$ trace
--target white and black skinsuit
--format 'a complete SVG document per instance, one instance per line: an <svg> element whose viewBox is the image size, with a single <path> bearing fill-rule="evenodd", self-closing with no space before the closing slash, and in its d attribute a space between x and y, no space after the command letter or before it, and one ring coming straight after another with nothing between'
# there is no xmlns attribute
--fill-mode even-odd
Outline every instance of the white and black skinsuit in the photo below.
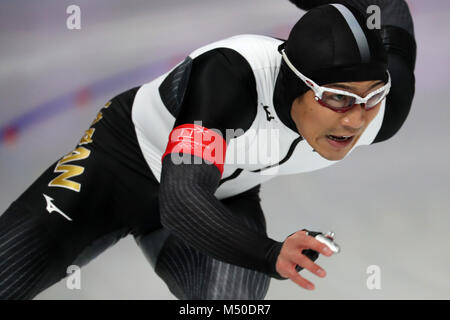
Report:
<svg viewBox="0 0 450 320"><path fill-rule="evenodd" d="M52 164L0 217L0 299L29 299L66 276L66 268L73 264L82 266L123 237L132 234L157 273L166 283L173 294L179 299L264 299L271 277L281 279L274 266L282 244L267 237L265 219L260 205L259 190L261 184L279 175L307 172L326 167L336 162L324 159L303 139L291 122L282 116L274 99L274 91L282 59L278 49L283 40L257 35L240 35L213 43L198 49L167 73L148 83L120 94L105 105L73 151ZM414 93L415 40L412 34L396 26L383 26L383 42L388 52L388 68L392 78L391 92L382 104L379 112L353 148L387 140L399 130L408 115ZM201 126L221 131L227 144L223 172L211 163L174 165L168 156L161 159L166 149L171 131L180 125L190 124L201 120ZM272 152L266 157L251 157L270 145ZM225 137L226 129L243 129L236 137Z"/></svg>

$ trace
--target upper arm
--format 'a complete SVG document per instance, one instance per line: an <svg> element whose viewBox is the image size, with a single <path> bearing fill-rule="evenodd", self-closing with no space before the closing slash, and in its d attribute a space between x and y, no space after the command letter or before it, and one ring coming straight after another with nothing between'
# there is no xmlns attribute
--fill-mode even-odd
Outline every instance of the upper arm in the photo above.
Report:
<svg viewBox="0 0 450 320"><path fill-rule="evenodd" d="M180 125L201 120L203 128L218 129L225 138L225 129L236 129L241 128L247 130L250 126L256 114L257 103L255 79L251 68L247 61L236 51L226 48L218 48L207 52L193 59L193 63L185 94L181 104L180 111L175 121L174 128Z"/></svg>
<svg viewBox="0 0 450 320"><path fill-rule="evenodd" d="M169 138L169 142L162 160L170 153L187 154L199 157L215 164L220 172L219 179L220 179L225 159L226 147L230 139L236 136L227 134L227 129L242 129L241 133L250 127L256 115L257 109L257 97L255 80L252 69L246 60L237 52L231 49L223 48L218 48L207 52L193 59L190 74L174 125ZM190 161L190 157L182 158ZM164 160L162 166L167 166ZM222 165L217 165L220 161Z"/></svg>
<svg viewBox="0 0 450 320"><path fill-rule="evenodd" d="M386 99L385 111L382 126L372 144L387 140L396 134L403 125L410 111L415 91L415 79L414 72L416 56L416 43L414 37L405 30L392 26L387 26L382 28L381 33L383 42L388 54L388 69L391 75L391 79L392 83L390 92Z"/></svg>
<svg viewBox="0 0 450 320"><path fill-rule="evenodd" d="M161 181L159 191L159 206L162 225L191 246L219 260L266 273L279 279L283 278L276 272L276 263L282 244L267 237L258 193L259 187L253 188L246 193L221 201L214 195L221 178L225 153L218 157L211 157L210 148L226 144L226 129L249 129L256 114L257 102L255 81L252 70L245 59L236 52L221 48L206 53L194 59L188 82L165 153L162 158ZM177 164L174 160L181 152L183 161ZM195 121L202 121L201 125L195 125ZM210 129L219 129L217 133Z"/></svg>

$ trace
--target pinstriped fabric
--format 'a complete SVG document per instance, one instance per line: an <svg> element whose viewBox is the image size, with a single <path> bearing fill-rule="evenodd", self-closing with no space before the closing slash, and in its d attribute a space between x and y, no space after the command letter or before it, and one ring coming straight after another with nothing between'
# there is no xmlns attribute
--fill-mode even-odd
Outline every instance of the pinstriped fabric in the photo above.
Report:
<svg viewBox="0 0 450 320"><path fill-rule="evenodd" d="M173 294L180 299L263 299L268 289L271 275L275 276L273 269L281 244L267 238L264 216L261 209L259 196L253 191L219 201L213 194L220 180L220 175L216 168L207 164L185 165L174 165L167 156L163 161L163 167L159 195L162 224L170 233L158 255L155 270L166 283Z"/></svg>
<svg viewBox="0 0 450 320"><path fill-rule="evenodd" d="M158 256L155 271L165 282L173 294L179 299L236 300L257 300L264 299L270 283L270 277L260 272L219 261L201 252L174 235L169 235ZM261 211L259 216L241 216L241 223L250 229L265 234L265 224ZM258 203L251 203L252 207L246 207L242 203L242 199L237 198L226 203L227 207L234 212L238 213L243 210L261 210Z"/></svg>
<svg viewBox="0 0 450 320"><path fill-rule="evenodd" d="M224 264L224 270L222 274L218 274L219 282L221 284L220 288L222 289L221 292L220 296L222 296L226 295L226 293L231 291L231 288L232 282L228 279L230 275L230 269L232 266L228 264Z"/></svg>
<svg viewBox="0 0 450 320"><path fill-rule="evenodd" d="M259 300L264 299L268 289L270 281L270 277L259 272L223 262L210 257L187 245L179 239L170 235L159 256L155 270L158 275L164 280L170 290L178 299L209 300L249 300Z"/></svg>
<svg viewBox="0 0 450 320"><path fill-rule="evenodd" d="M0 296L5 299L17 299L20 297L27 296L28 292L32 290L32 284L38 282L43 275L46 265L48 254L42 254L39 250L35 250L32 255L28 255L27 259L20 260L16 265L18 267L0 282Z"/></svg>
<svg viewBox="0 0 450 320"><path fill-rule="evenodd" d="M159 88L160 95L163 102L166 107L171 114L175 117L177 117L185 92L192 65L192 59L188 56L183 62L170 73L162 83Z"/></svg>
<svg viewBox="0 0 450 320"><path fill-rule="evenodd" d="M159 259L158 264L155 270L161 277L166 283L169 287L170 291L177 297L180 299L186 299L184 294L182 288L188 287L187 283L184 280L183 276L185 273L181 270L182 266L178 265L178 260L171 257L169 253L166 259ZM158 271L158 266L160 267Z"/></svg>
<svg viewBox="0 0 450 320"><path fill-rule="evenodd" d="M34 248L39 245L40 238L34 237L35 233L32 232L27 235L28 237L23 238L12 246L8 250L0 251L0 277L16 267L16 265L20 259L25 259L33 254ZM23 240L33 239L30 241L23 241Z"/></svg>
<svg viewBox="0 0 450 320"><path fill-rule="evenodd" d="M259 259L258 267L262 269L268 266L267 256L268 252L260 252L270 247L280 245L260 234L256 237L255 232L249 232L236 217L231 215L221 207L217 205L217 199L208 190L215 178L211 179L211 166L206 165L194 170L184 170L174 165L170 169L171 179L177 184L175 190L166 185L169 189L165 190L162 182L160 196L160 205L162 212L161 219L162 223L171 229L175 228L178 236L198 247L203 247L217 257L226 256L241 262L229 262L236 264L243 265L242 263L250 258ZM164 162L170 162L170 157L165 157ZM191 172L205 169L206 174L201 172ZM163 182L165 171L163 166ZM190 183L196 179L200 181ZM242 247L242 251L235 249ZM213 170L214 175L219 173ZM276 259L275 255L271 260ZM194 235L192 229L196 231ZM187 183L178 183L182 181Z"/></svg>
<svg viewBox="0 0 450 320"><path fill-rule="evenodd" d="M21 239L19 238L25 233L32 229L32 225L28 224L27 225L25 220L21 220L23 221L18 222L16 226L14 226L14 228L10 230L5 230L0 240L1 241L0 246L0 250L6 250L8 247L8 245L16 243L17 239ZM6 226L3 228L6 229Z"/></svg>
<svg viewBox="0 0 450 320"><path fill-rule="evenodd" d="M9 227L9 229L6 229L3 225L3 228L1 228L5 230L0 230L2 233L0 236L0 242L3 242L6 238L11 237L11 235L15 233L17 229L19 229L24 220L25 220L24 217L21 217L22 219L15 221L13 221Z"/></svg>
<svg viewBox="0 0 450 320"><path fill-rule="evenodd" d="M36 286L44 275L48 264L49 251L47 244L48 239L39 232L37 227L35 218L31 215L21 211L12 206L0 218L0 299L28 299L32 298L36 291Z"/></svg>

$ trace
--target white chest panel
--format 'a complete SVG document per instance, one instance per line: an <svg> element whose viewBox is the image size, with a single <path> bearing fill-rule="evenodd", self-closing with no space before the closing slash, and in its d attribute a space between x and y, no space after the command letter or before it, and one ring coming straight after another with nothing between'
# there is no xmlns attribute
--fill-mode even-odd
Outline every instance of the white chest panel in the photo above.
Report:
<svg viewBox="0 0 450 320"><path fill-rule="evenodd" d="M231 140L227 148L222 180L231 177L238 169L239 175L225 181L220 185L215 194L220 199L229 197L245 191L278 175L302 173L324 168L338 162L328 160L322 157L303 139L295 147L286 161L286 157L293 142L301 136L285 126L277 116L273 104L273 92L281 61L281 56L276 49L281 41L267 37L255 35L239 35L204 46L190 54L191 59L211 49L222 47L233 49L241 54L249 63L255 76L258 102L257 114L250 128L242 135ZM161 169L161 158L167 145L169 136L174 124L175 119L162 102L158 88L169 72L142 86L137 92L132 111L132 116L140 146L145 158L156 178L160 181ZM358 146L371 144L381 127L384 113L385 101L383 101L379 112L356 144L349 153ZM276 164L285 159L281 165ZM262 169L272 165L270 169ZM250 171L261 170L257 172Z"/></svg>

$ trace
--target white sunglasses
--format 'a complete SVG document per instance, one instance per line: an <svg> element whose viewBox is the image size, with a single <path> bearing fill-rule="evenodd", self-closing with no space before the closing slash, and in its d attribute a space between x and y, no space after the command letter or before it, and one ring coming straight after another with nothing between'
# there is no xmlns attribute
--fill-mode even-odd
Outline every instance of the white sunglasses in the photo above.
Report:
<svg viewBox="0 0 450 320"><path fill-rule="evenodd" d="M388 76L388 82L382 87L370 93L364 98L352 93L346 91L324 87L320 86L297 70L289 60L285 52L285 49L281 49L281 53L284 60L288 66L304 83L314 91L316 101L323 106L331 109L336 112L345 112L357 105L362 105L367 111L374 107L388 95L391 85L391 78L388 70L387 72Z"/></svg>

